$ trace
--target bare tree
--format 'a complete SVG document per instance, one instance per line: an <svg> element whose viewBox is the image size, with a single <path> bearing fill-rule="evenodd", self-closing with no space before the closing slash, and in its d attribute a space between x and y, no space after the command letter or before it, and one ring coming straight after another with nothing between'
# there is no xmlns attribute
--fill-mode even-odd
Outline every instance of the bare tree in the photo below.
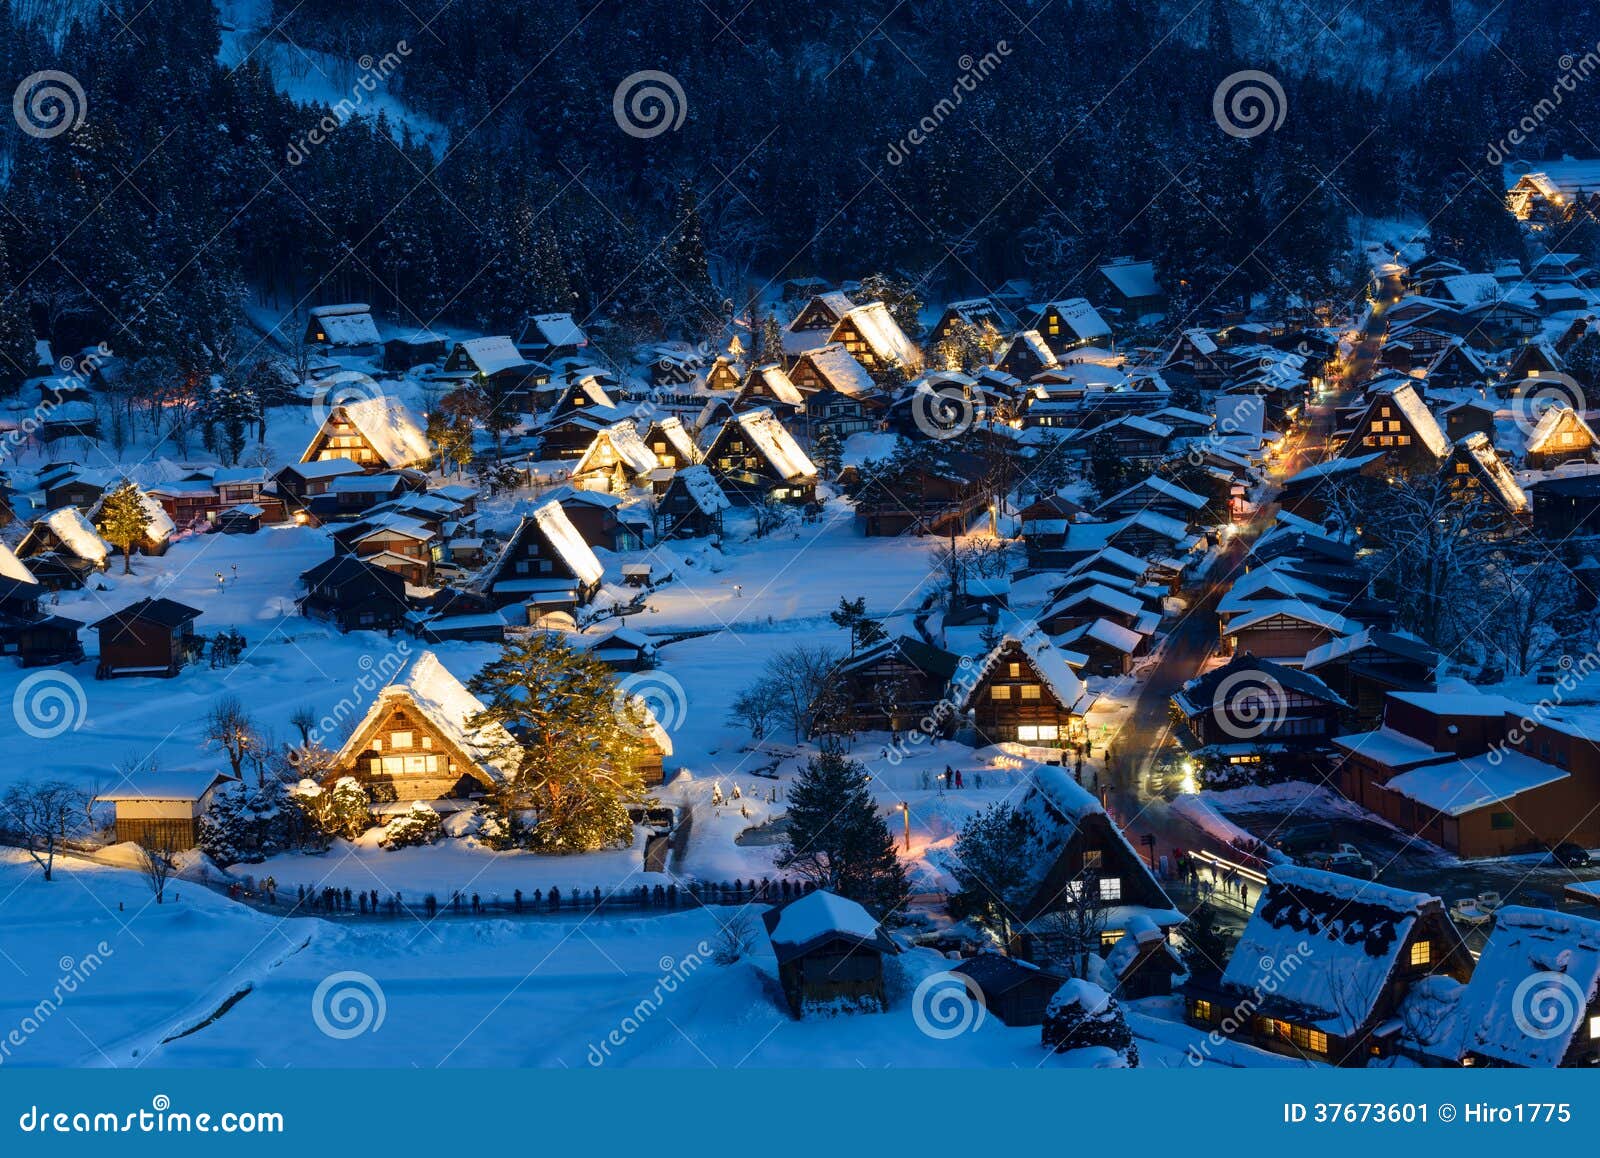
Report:
<svg viewBox="0 0 1600 1158"><path fill-rule="evenodd" d="M58 844L82 832L86 825L87 800L84 792L69 783L59 780L32 781L24 780L9 787L0 799L0 825L18 840L42 870L46 881L53 880L53 863Z"/></svg>
<svg viewBox="0 0 1600 1158"><path fill-rule="evenodd" d="M206 741L222 749L228 758L234 779L242 779L242 770L248 752L255 740L253 721L237 697L229 695L218 698L206 716L203 736Z"/></svg>
<svg viewBox="0 0 1600 1158"><path fill-rule="evenodd" d="M164 891L168 880L175 867L173 859L173 850L164 842L154 848L139 845L139 860L140 866L152 891L157 904L164 904Z"/></svg>
<svg viewBox="0 0 1600 1158"><path fill-rule="evenodd" d="M309 705L302 705L294 709L289 718L289 723L298 731L302 747L310 744L310 730L316 725L318 717L314 708Z"/></svg>
<svg viewBox="0 0 1600 1158"><path fill-rule="evenodd" d="M802 644L773 656L764 668L763 679L771 681L780 697L778 705L778 718L789 727L796 744L813 734L817 709L830 682L839 658L833 650L824 646Z"/></svg>
<svg viewBox="0 0 1600 1158"><path fill-rule="evenodd" d="M754 919L748 910L740 908L728 921L724 922L715 938L712 959L717 965L731 965L750 954L756 945L756 931Z"/></svg>
<svg viewBox="0 0 1600 1158"><path fill-rule="evenodd" d="M1098 954L1110 906L1101 891L1099 874L1092 870L1083 870L1067 883L1059 895L1055 906L1038 921L1046 931L1045 940L1059 946L1060 960L1070 976L1089 980L1089 958Z"/></svg>

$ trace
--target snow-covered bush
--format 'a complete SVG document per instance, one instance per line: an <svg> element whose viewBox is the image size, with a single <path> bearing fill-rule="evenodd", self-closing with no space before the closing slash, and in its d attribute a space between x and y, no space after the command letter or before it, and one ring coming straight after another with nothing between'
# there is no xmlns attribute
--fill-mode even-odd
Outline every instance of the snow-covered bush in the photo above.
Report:
<svg viewBox="0 0 1600 1158"><path fill-rule="evenodd" d="M389 822L380 841L381 846L389 850L433 844L441 838L443 829L442 822L437 812L424 802L415 801L407 811Z"/></svg>
<svg viewBox="0 0 1600 1158"><path fill-rule="evenodd" d="M324 788L309 780L302 780L293 791L305 815L306 826L318 834L324 846L334 838L354 840L371 826L371 801L366 789L354 777L341 777L331 789Z"/></svg>
<svg viewBox="0 0 1600 1158"><path fill-rule="evenodd" d="M1064 984L1048 1005L1042 1025L1042 1044L1053 1053L1068 1053L1085 1049L1108 1051L1105 1064L1129 1068L1139 1066L1138 1050L1117 1000L1095 983L1073 978Z"/></svg>

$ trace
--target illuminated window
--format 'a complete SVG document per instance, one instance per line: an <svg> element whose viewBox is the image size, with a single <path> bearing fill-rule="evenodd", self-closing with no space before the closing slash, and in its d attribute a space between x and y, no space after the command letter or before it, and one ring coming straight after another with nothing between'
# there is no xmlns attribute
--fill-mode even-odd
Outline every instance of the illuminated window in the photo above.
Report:
<svg viewBox="0 0 1600 1158"><path fill-rule="evenodd" d="M382 751L383 745L381 738L374 738L371 742L370 748L375 751Z"/></svg>
<svg viewBox="0 0 1600 1158"><path fill-rule="evenodd" d="M1006 685L997 685L991 688L991 700L1011 700L1011 687Z"/></svg>
<svg viewBox="0 0 1600 1158"><path fill-rule="evenodd" d="M1082 854L1082 864L1084 869L1089 870L1097 870L1101 867L1103 859L1103 854L1101 850L1085 850Z"/></svg>
<svg viewBox="0 0 1600 1158"><path fill-rule="evenodd" d="M413 747L413 734L409 731L397 731L390 734L390 745L396 749L409 749Z"/></svg>
<svg viewBox="0 0 1600 1158"><path fill-rule="evenodd" d="M1112 877L1100 878L1099 885L1099 896L1102 901L1119 901L1122 895L1120 878Z"/></svg>
<svg viewBox="0 0 1600 1158"><path fill-rule="evenodd" d="M1196 1020L1210 1022L1212 1018L1212 1006L1210 1002L1202 999L1194 1002L1192 1010L1193 1016Z"/></svg>
<svg viewBox="0 0 1600 1158"><path fill-rule="evenodd" d="M1019 677L1021 674L1021 667L1020 663L1010 663L1008 666L1008 672L1010 677Z"/></svg>
<svg viewBox="0 0 1600 1158"><path fill-rule="evenodd" d="M1431 941L1421 940L1411 945L1410 958L1410 964L1414 966L1424 966L1432 963Z"/></svg>
<svg viewBox="0 0 1600 1158"><path fill-rule="evenodd" d="M1589 1038L1592 1040L1600 1039L1600 1016L1591 1016L1589 1020Z"/></svg>
<svg viewBox="0 0 1600 1158"><path fill-rule="evenodd" d="M1022 700L1036 701L1040 698L1040 686L1031 684L1026 684L1021 686L1020 691L1020 696Z"/></svg>

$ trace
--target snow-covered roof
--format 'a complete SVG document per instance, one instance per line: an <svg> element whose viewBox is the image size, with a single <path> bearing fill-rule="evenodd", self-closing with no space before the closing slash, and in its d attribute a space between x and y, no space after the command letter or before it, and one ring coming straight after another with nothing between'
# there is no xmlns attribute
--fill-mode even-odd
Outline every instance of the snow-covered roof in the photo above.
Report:
<svg viewBox="0 0 1600 1158"><path fill-rule="evenodd" d="M337 347L376 345L380 340L379 334L368 305L361 303L314 306L308 313L326 336L327 344Z"/></svg>
<svg viewBox="0 0 1600 1158"><path fill-rule="evenodd" d="M1280 615L1332 631L1340 636L1359 629L1360 625L1332 611L1299 601L1281 600L1266 600L1253 605L1253 609L1230 620L1223 633L1230 636L1275 616Z"/></svg>
<svg viewBox="0 0 1600 1158"><path fill-rule="evenodd" d="M1567 778L1567 771L1513 749L1504 750L1422 766L1393 777L1381 786L1439 813L1455 817L1510 799L1520 794Z"/></svg>
<svg viewBox="0 0 1600 1158"><path fill-rule="evenodd" d="M1078 339L1088 341L1112 335L1112 329L1089 301L1081 297L1050 303L1064 324L1068 326Z"/></svg>
<svg viewBox="0 0 1600 1158"><path fill-rule="evenodd" d="M632 421L623 420L606 427L598 433L573 469L574 475L593 470L609 469L611 465L603 459L607 449L632 475L643 475L657 467L656 455L645 445Z"/></svg>
<svg viewBox="0 0 1600 1158"><path fill-rule="evenodd" d="M1238 941L1221 983L1236 991L1260 993L1263 972L1274 978L1273 998L1314 1014L1317 1027L1331 1034L1350 1035L1366 1023L1385 989L1398 955L1424 910L1441 908L1438 897L1397 889L1344 875L1298 867L1273 867L1266 890Z"/></svg>
<svg viewBox="0 0 1600 1158"><path fill-rule="evenodd" d="M658 419L652 424L651 431L659 432L666 440L677 458L686 463L694 463L700 456L699 449L689 431L677 415L671 415Z"/></svg>
<svg viewBox="0 0 1600 1158"><path fill-rule="evenodd" d="M1460 306L1474 305L1484 301L1497 299L1501 293L1499 282L1492 273L1469 273L1449 276L1440 279L1440 285L1451 300Z"/></svg>
<svg viewBox="0 0 1600 1158"><path fill-rule="evenodd" d="M831 387L840 393L856 397L876 391L876 383L865 367L840 343L830 343L806 352L802 357L810 362Z"/></svg>
<svg viewBox="0 0 1600 1158"><path fill-rule="evenodd" d="M1538 423L1529 435L1525 445L1525 451L1530 453L1544 450L1550 441L1563 426L1575 427L1585 433L1591 443L1596 441L1594 432L1588 425L1583 416L1566 404L1556 403L1545 408Z"/></svg>
<svg viewBox="0 0 1600 1158"><path fill-rule="evenodd" d="M1143 478L1104 501L1100 506L1106 506L1116 502L1138 491L1147 490L1197 511L1206 505L1205 497L1190 491L1168 480L1152 474Z"/></svg>
<svg viewBox="0 0 1600 1158"><path fill-rule="evenodd" d="M588 344L587 335L570 313L550 313L533 316L528 323L536 329L545 342L552 347L574 346L579 348Z"/></svg>
<svg viewBox="0 0 1600 1158"><path fill-rule="evenodd" d="M1463 452L1476 462L1487 478L1488 483L1508 510L1514 513L1526 512L1530 507L1530 501L1505 462L1501 460L1488 436L1481 432L1472 432L1458 444Z"/></svg>
<svg viewBox="0 0 1600 1158"><path fill-rule="evenodd" d="M1098 583L1088 587L1075 590L1053 602L1042 615L1047 618L1085 602L1092 602L1130 616L1137 616L1145 610L1143 603L1137 597Z"/></svg>
<svg viewBox="0 0 1600 1158"><path fill-rule="evenodd" d="M1008 633L984 660L968 690L966 706L970 706L978 689L1008 650L1019 647L1044 686L1063 709L1076 714L1087 713L1095 699L1081 679L1068 663L1065 656L1036 625L1018 633Z"/></svg>
<svg viewBox="0 0 1600 1158"><path fill-rule="evenodd" d="M1038 360L1045 369L1056 368L1059 364L1056 356L1050 349L1044 339L1037 330L1024 330L1015 335L1001 359L1009 355L1014 347L1018 344L1026 346L1031 354Z"/></svg>
<svg viewBox="0 0 1600 1158"><path fill-rule="evenodd" d="M1450 442L1433 414L1409 380L1402 380L1388 384L1388 388L1374 394L1372 405L1381 405L1385 399L1390 400L1407 420L1416 435L1435 456L1441 458L1448 453Z"/></svg>
<svg viewBox="0 0 1600 1158"><path fill-rule="evenodd" d="M1102 618L1087 622L1060 637L1059 642L1064 646L1081 643L1085 639L1091 639L1126 654L1133 654L1145 638L1138 632Z"/></svg>
<svg viewBox="0 0 1600 1158"><path fill-rule="evenodd" d="M1449 759L1450 753L1431 748L1428 744L1392 727L1385 726L1377 729L1333 738L1333 744L1343 750L1372 760L1389 769L1403 769Z"/></svg>
<svg viewBox="0 0 1600 1158"><path fill-rule="evenodd" d="M74 507L63 507L53 512L42 521L66 547L83 560L97 564L103 564L109 556L111 548L100 536L84 514Z"/></svg>
<svg viewBox="0 0 1600 1158"><path fill-rule="evenodd" d="M229 782L233 778L223 772L214 770L150 770L138 770L115 786L98 792L94 799L103 802L167 801L194 802L201 800L218 782Z"/></svg>
<svg viewBox="0 0 1600 1158"><path fill-rule="evenodd" d="M591 548L578 532L557 501L548 501L535 509L532 516L548 540L581 582L587 584L599 582L603 575L603 567Z"/></svg>
<svg viewBox="0 0 1600 1158"><path fill-rule="evenodd" d="M758 408L735 415L733 421L737 422L747 436L757 445L776 471L786 480L790 480L815 476L818 470L790 433L767 408Z"/></svg>
<svg viewBox="0 0 1600 1158"><path fill-rule="evenodd" d="M840 325L851 323L879 361L885 364L912 368L921 362L921 353L905 334L885 303L878 301L854 307L840 321ZM837 326L833 338L838 339Z"/></svg>
<svg viewBox="0 0 1600 1158"><path fill-rule="evenodd" d="M516 775L515 741L503 726L495 722L473 730L466 721L485 709L485 705L443 665L432 651L423 651L412 663L403 678L383 688L363 719L341 746L336 763L347 767L363 751L371 728L377 725L397 700L411 703L424 719L477 763L479 768L497 782Z"/></svg>
<svg viewBox="0 0 1600 1158"><path fill-rule="evenodd" d="M499 335L467 339L459 343L458 349L471 363L478 372L487 376L506 370L526 365L528 360L519 352L510 336Z"/></svg>
<svg viewBox="0 0 1600 1158"><path fill-rule="evenodd" d="M678 469L675 478L681 481L699 509L706 515L713 515L730 508L731 504L708 467L702 463Z"/></svg>
<svg viewBox="0 0 1600 1158"><path fill-rule="evenodd" d="M770 363L751 370L752 374L776 400L790 406L800 406L804 404L804 397L780 363Z"/></svg>
<svg viewBox="0 0 1600 1158"><path fill-rule="evenodd" d="M1098 271L1111 282L1126 298L1138 298L1159 296L1163 292L1156 276L1153 262L1117 262L1100 266Z"/></svg>
<svg viewBox="0 0 1600 1158"><path fill-rule="evenodd" d="M821 302L836 318L841 318L855 308L854 302L844 292L835 290L817 294L806 303L808 307L812 301ZM786 329L793 331L794 325L805 312L807 307L803 307Z"/></svg>
<svg viewBox="0 0 1600 1158"><path fill-rule="evenodd" d="M424 429L406 405L395 398L380 396L343 404L338 409L359 432L388 467L395 468L424 464L431 458L431 450Z"/></svg>
<svg viewBox="0 0 1600 1158"><path fill-rule="evenodd" d="M1493 927L1469 982L1460 993L1451 1022L1454 1033L1443 1035L1441 1043L1455 1059L1469 1052L1520 1067L1553 1069L1561 1064L1576 1034L1589 1033L1588 1010L1594 1005L1600 985L1600 921L1545 909L1506 905L1495 912ZM1553 998L1547 1011L1538 1007L1541 994Z"/></svg>
<svg viewBox="0 0 1600 1158"><path fill-rule="evenodd" d="M802 948L838 935L863 942L876 943L880 937L880 924L861 904L820 888L777 910L768 929L769 937L774 944Z"/></svg>
<svg viewBox="0 0 1600 1158"><path fill-rule="evenodd" d="M38 581L32 572L7 544L0 542L0 579L28 585L37 585Z"/></svg>

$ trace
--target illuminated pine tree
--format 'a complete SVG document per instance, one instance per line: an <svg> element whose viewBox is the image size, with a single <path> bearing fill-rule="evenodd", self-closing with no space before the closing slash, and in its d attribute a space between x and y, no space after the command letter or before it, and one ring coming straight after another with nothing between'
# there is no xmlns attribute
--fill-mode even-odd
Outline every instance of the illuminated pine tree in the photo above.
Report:
<svg viewBox="0 0 1600 1158"><path fill-rule="evenodd" d="M103 538L121 550L124 558L124 574L131 574L131 553L134 546L144 541L148 533L150 522L143 498L135 484L125 481L107 496L100 510L99 531Z"/></svg>

